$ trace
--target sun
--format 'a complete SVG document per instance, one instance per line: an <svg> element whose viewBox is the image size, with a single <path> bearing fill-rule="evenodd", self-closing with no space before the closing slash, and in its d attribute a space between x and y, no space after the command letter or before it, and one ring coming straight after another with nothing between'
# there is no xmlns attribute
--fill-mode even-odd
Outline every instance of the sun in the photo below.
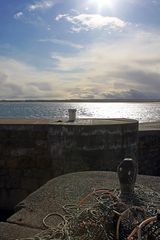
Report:
<svg viewBox="0 0 160 240"><path fill-rule="evenodd" d="M114 7L114 5L115 1L113 0L90 0L88 1L89 5L95 6L96 7L98 12L100 12L104 9L106 8L110 8L110 9Z"/></svg>

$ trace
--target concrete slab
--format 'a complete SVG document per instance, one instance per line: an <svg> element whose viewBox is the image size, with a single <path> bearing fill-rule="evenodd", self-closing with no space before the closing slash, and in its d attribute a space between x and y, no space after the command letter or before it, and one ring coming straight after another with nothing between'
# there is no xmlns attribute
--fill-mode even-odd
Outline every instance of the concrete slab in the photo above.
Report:
<svg viewBox="0 0 160 240"><path fill-rule="evenodd" d="M14 240L20 238L32 237L36 234L41 232L44 228L42 221L45 216L50 213L54 212L63 213L62 206L66 204L73 204L78 202L81 198L81 197L85 196L94 189L102 188L115 189L119 185L118 183L117 174L113 172L102 172L83 172L68 174L55 178L46 183L46 184L30 195L23 201L18 205L17 212L13 215L4 223L0 223L0 240ZM138 184L142 184L160 193L160 184L159 186L160 177L140 176L139 174L137 181Z"/></svg>
<svg viewBox="0 0 160 240"><path fill-rule="evenodd" d="M82 119L77 119L73 122L69 122L68 119L16 119L18 118L9 119L1 118L0 121L0 125L51 125L49 124L56 125L88 125L119 125L124 124L137 123L137 121L135 120L122 118L118 119L119 118L113 119L98 119L92 118L86 119L88 118Z"/></svg>
<svg viewBox="0 0 160 240"><path fill-rule="evenodd" d="M85 196L95 188L102 188L115 189L119 185L118 183L117 174L113 172L79 172L81 173L76 173L64 175L53 179L39 189L35 192L27 197L19 206L19 207L23 208L16 213L8 219L8 222L29 227L33 228L37 228L44 229L42 221L45 216L50 213L53 212L63 213L62 206L66 204L72 204L77 203L82 196ZM137 183L153 189L154 190L160 193L160 188L159 183L160 177L138 176Z"/></svg>
<svg viewBox="0 0 160 240"><path fill-rule="evenodd" d="M16 225L17 224L12 224L1 222L0 223L0 239L3 240L16 240L14 239L25 237L25 238L33 236L39 232L39 229L33 229L22 226Z"/></svg>
<svg viewBox="0 0 160 240"><path fill-rule="evenodd" d="M107 172L109 173L103 172L82 172L80 173L67 174L53 179L29 196L22 202L22 209L8 219L8 222L23 225L34 228L39 228L43 229L44 228L42 220L48 213L55 211L61 213L63 212L62 207L63 205L71 203L75 203L79 200L81 196L88 194L94 188L103 188L105 187L111 189L115 188L117 185L116 173Z"/></svg>
<svg viewBox="0 0 160 240"><path fill-rule="evenodd" d="M117 119L119 118L113 119L97 119L93 118L86 119L88 118L82 119L75 119L77 120L73 122L69 122L68 119L25 119L19 119L15 118L9 119L1 118L0 121L0 125L43 125L67 125L116 125L134 123L138 122L137 121L132 119L127 119L123 118ZM160 130L160 122L147 122L145 123L139 123L139 130L142 131L147 130L145 131L152 130Z"/></svg>
<svg viewBox="0 0 160 240"><path fill-rule="evenodd" d="M139 126L139 131L160 131L160 122L148 122L144 123L140 123Z"/></svg>

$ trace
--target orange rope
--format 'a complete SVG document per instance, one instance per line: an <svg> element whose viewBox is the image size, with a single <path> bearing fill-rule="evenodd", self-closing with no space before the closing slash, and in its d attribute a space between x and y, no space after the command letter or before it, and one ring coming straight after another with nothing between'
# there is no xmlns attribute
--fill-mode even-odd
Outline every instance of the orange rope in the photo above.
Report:
<svg viewBox="0 0 160 240"><path fill-rule="evenodd" d="M94 195L96 195L96 193L103 193L108 195L117 201L119 200L118 197L115 196L111 191L112 190L104 189L96 189L98 190L93 190L95 191L91 192L88 194L83 198L79 201L78 206L79 206L87 202L89 200L87 199Z"/></svg>

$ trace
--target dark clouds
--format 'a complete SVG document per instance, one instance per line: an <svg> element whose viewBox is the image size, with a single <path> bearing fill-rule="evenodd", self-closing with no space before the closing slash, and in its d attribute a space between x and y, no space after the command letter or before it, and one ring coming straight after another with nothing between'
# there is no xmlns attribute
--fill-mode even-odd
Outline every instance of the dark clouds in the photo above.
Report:
<svg viewBox="0 0 160 240"><path fill-rule="evenodd" d="M136 69L134 70L127 70L122 72L118 72L115 74L113 74L113 78L115 76L120 79L126 80L128 83L131 82L139 86L140 87L142 86L146 88L147 87L154 87L154 89L160 88L160 73L152 72L147 72L147 68L145 72L141 70L136 70Z"/></svg>
<svg viewBox="0 0 160 240"><path fill-rule="evenodd" d="M129 100L133 99L136 100L141 99L139 100L146 99L159 99L160 97L158 93L154 92L146 92L140 91L133 89L128 90L130 91L123 91L119 93L116 92L112 92L107 94L107 93L103 95L104 98L109 99L131 99Z"/></svg>

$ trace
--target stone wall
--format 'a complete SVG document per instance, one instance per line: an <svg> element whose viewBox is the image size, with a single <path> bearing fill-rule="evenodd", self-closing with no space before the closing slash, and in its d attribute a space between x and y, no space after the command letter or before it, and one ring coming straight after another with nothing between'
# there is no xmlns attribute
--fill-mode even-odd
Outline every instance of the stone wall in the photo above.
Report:
<svg viewBox="0 0 160 240"><path fill-rule="evenodd" d="M160 176L160 130L140 130L138 136L139 136L138 147L138 154L139 170L140 174L151 175Z"/></svg>
<svg viewBox="0 0 160 240"><path fill-rule="evenodd" d="M22 121L19 123L11 121L0 125L0 209L12 209L15 205L29 194L41 186L48 180L52 178L66 173L79 171L94 170L111 170L115 171L119 162L125 157L131 157L136 158L137 150L137 133L138 125L137 121L121 120L114 121L87 120L74 123L44 123L38 122L37 124L32 122L28 123Z"/></svg>
<svg viewBox="0 0 160 240"><path fill-rule="evenodd" d="M13 208L16 204L30 193L38 188L50 178L51 178L50 163L51 162L47 139L48 137L48 130L46 126L18 125L6 125L0 126L0 197L0 208Z"/></svg>

